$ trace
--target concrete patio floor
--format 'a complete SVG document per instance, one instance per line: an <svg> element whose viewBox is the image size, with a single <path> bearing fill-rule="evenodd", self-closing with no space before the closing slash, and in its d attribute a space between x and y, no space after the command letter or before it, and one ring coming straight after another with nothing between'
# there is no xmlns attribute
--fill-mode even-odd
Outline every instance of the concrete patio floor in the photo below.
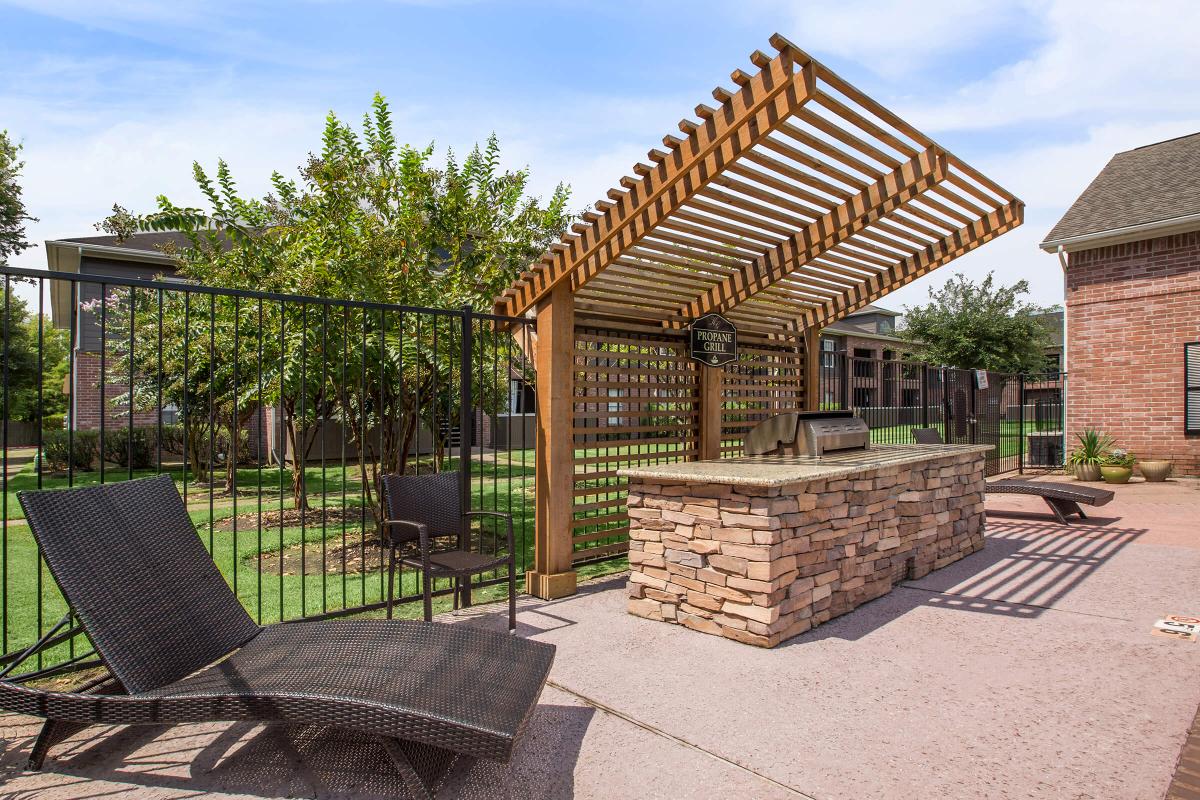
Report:
<svg viewBox="0 0 1200 800"><path fill-rule="evenodd" d="M556 667L528 732L509 766L480 763L456 775L445 796L535 798L1155 798L1163 798L1200 699L1200 645L1150 635L1154 621L1168 613L1200 614L1200 481L1178 480L1163 484L1131 483L1087 522L1064 527L1048 520L1037 497L990 497L986 549L770 651L626 615L622 576L587 585L575 597L549 603L524 601L520 633L558 644ZM37 721L0 716L0 797L394 797L402 795L377 745L324 732L245 725L197 725L168 728L92 728L54 749L43 774L21 772ZM490 608L455 615L462 624L504 625Z"/></svg>

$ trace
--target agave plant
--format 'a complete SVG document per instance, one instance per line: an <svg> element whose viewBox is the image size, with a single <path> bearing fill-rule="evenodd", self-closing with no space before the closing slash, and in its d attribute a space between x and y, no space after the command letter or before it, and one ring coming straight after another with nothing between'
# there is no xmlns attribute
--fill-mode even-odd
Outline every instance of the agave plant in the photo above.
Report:
<svg viewBox="0 0 1200 800"><path fill-rule="evenodd" d="M1115 443L1112 437L1097 430L1088 428L1076 436L1080 444L1069 454L1067 461L1070 466L1105 463L1111 450Z"/></svg>

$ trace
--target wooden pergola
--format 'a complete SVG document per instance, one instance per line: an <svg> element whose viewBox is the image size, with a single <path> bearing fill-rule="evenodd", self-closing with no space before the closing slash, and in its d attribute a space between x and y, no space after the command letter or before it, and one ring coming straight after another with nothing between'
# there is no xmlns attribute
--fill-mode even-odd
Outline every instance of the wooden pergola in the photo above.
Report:
<svg viewBox="0 0 1200 800"><path fill-rule="evenodd" d="M777 34L770 40L776 54L752 53L753 72L733 71L734 89L714 89L715 106L701 105L646 158L495 302L497 315L537 315L536 355L538 418L536 558L527 589L542 598L574 592L574 564L622 550L628 529L620 465L738 454L742 432L765 414L817 406L818 337L822 328L1022 224L1023 202ZM684 333L691 320L718 312L738 328L740 358L722 368L704 367L686 357Z"/></svg>

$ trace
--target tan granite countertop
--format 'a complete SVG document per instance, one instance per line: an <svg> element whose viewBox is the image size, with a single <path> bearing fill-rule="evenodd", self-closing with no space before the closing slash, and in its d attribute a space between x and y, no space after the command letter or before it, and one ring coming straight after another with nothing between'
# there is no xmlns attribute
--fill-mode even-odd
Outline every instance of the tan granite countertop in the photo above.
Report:
<svg viewBox="0 0 1200 800"><path fill-rule="evenodd" d="M835 453L822 457L798 456L767 456L671 463L619 469L618 475L644 481L678 483L712 483L764 487L775 487L798 482L849 476L879 468L917 463L944 456L974 453L982 455L992 449L993 445L959 445L873 444L870 450Z"/></svg>

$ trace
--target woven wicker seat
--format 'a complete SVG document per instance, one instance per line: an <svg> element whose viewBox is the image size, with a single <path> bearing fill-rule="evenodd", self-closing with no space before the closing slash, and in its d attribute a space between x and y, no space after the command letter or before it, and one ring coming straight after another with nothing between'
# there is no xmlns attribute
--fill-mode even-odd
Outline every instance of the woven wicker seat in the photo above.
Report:
<svg viewBox="0 0 1200 800"><path fill-rule="evenodd" d="M1082 519L1087 518L1081 507L1080 503L1102 507L1115 497L1114 491L1092 487L1028 480L1009 480L991 481L986 484L986 493L997 494L1017 494L1041 497L1047 504L1056 520L1063 524L1070 524L1069 517L1075 515ZM937 428L913 428L911 432L917 444L944 444L942 437Z"/></svg>
<svg viewBox="0 0 1200 800"><path fill-rule="evenodd" d="M555 655L553 646L466 626L412 621L359 620L286 623L263 628L252 622L205 551L169 476L77 489L20 493L20 500L49 567L109 674L72 693L48 692L21 684L36 672L15 678L4 677L22 660L71 632L59 633L69 616L0 676L0 709L47 718L30 758L30 768L39 769L50 745L86 724L153 724L245 720L335 726L379 735L413 795L430 798L458 755L507 761L536 703Z"/></svg>
<svg viewBox="0 0 1200 800"><path fill-rule="evenodd" d="M1080 505L1081 503L1096 506L1105 505L1115 497L1115 493L1110 490L1093 487L1026 480L1002 480L988 483L985 490L989 493L1000 493L1029 495L1041 497L1047 503L1058 522L1070 525L1068 517L1077 514L1082 520L1087 518Z"/></svg>
<svg viewBox="0 0 1200 800"><path fill-rule="evenodd" d="M397 561L421 570L425 620L432 620L432 586L434 578L447 578L454 581L454 603L469 606L471 602L471 576L503 568L507 573L510 633L516 630L515 548L512 518L510 514L494 511L463 511L463 473L454 471L418 475L383 475L383 500L388 516L382 527L383 545L389 550L387 616L391 619ZM506 554L475 552L469 549L471 520L489 519L505 523ZM454 544L448 549L435 550L435 540L452 539ZM410 550L409 554L397 557L402 548Z"/></svg>

